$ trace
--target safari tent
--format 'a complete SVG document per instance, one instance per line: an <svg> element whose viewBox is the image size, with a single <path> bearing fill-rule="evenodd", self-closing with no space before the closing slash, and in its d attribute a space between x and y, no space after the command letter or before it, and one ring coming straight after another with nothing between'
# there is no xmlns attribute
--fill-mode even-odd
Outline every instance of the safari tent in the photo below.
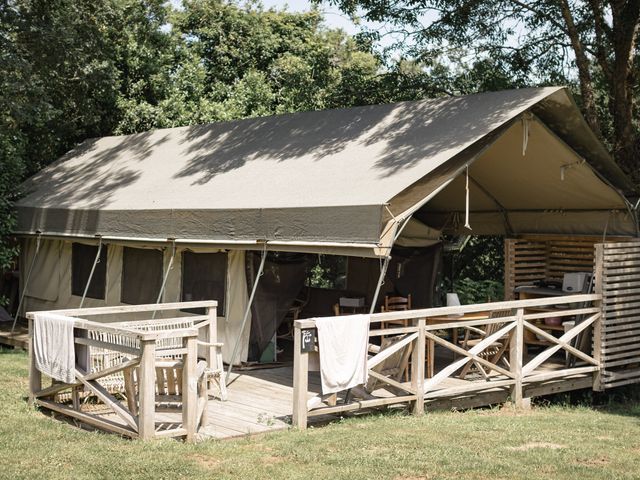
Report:
<svg viewBox="0 0 640 480"><path fill-rule="evenodd" d="M283 115L159 130L144 133L87 140L25 183L25 196L18 203L17 235L23 240L21 290L25 293L20 312L57 309L207 299L218 299L218 336L224 343L224 361L245 361L250 355L251 337L263 349L305 284L304 264L317 254L349 257L343 291L361 293L374 308L387 288L399 289L400 269L389 268L390 258L414 258L411 287L420 307L433 307L434 278L443 234L502 235L513 238L527 234L638 237L636 192L584 121L567 88L548 87ZM303 316L331 314L330 306L342 292L311 291ZM254 286L258 285L252 308L248 309ZM266 266L260 262L267 251Z"/></svg>

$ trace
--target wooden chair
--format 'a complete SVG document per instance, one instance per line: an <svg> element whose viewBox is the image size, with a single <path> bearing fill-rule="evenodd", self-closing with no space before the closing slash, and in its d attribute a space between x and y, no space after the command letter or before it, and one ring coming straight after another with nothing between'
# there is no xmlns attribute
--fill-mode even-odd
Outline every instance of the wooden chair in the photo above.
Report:
<svg viewBox="0 0 640 480"><path fill-rule="evenodd" d="M212 362L213 364L207 367L205 373L209 381L213 381L217 385L220 398L223 402L227 400L227 393L222 355L222 351L223 343L209 343L198 341L198 344L205 347L212 347L214 351ZM158 331L185 328L194 328L195 326L192 320L188 316L175 319L165 319L125 322L119 322L114 325L130 327L145 331ZM178 360L183 356L174 354L171 352L182 347L182 339L178 338L167 337L156 341L156 357L165 360Z"/></svg>
<svg viewBox="0 0 640 480"><path fill-rule="evenodd" d="M183 362L179 360L156 360L155 366L156 376L156 412L181 410L182 406L183 380ZM207 362L199 361L196 368L198 406L197 411L197 428L204 427L207 422L208 390L208 383ZM139 393L137 368L130 368L124 370L124 386L128 409L134 415L138 415L138 405Z"/></svg>
<svg viewBox="0 0 640 480"><path fill-rule="evenodd" d="M381 310L387 312L394 311L401 311L410 310L412 307L412 299L411 294L408 294L407 297L397 296L385 296L383 310Z"/></svg>
<svg viewBox="0 0 640 480"><path fill-rule="evenodd" d="M410 344L391 355L380 364L373 368L374 371L382 375L387 376L396 381L401 381L403 374L406 378L412 349ZM384 338L379 346L373 345L369 345L369 352L375 355L384 351L405 338L407 334ZM375 389L376 385L382 382L371 375L364 390L371 392Z"/></svg>
<svg viewBox="0 0 640 480"><path fill-rule="evenodd" d="M483 358L496 365L501 361L509 368L509 364L505 354L508 350L511 336L507 333L496 341L487 346L483 351L477 354L477 356ZM463 349L468 350L479 344L483 340L496 332L505 326L505 323L493 323L488 325L483 329L472 327L465 327L465 335L461 343ZM491 370L489 366L487 370L477 362L471 361L464 366L458 378L464 379L474 366L486 380ZM513 310L500 310L490 312L490 319L509 317L513 315Z"/></svg>
<svg viewBox="0 0 640 480"><path fill-rule="evenodd" d="M407 297L397 296L385 296L383 305L381 308L381 312L407 311L412 309L412 298L410 293ZM409 327L412 321L408 319L400 319L398 320L394 320L382 322L380 324L381 329L388 328L393 325L403 327ZM409 374L409 364L407 363L404 367L403 373L405 377L405 380L408 380ZM411 348L407 348L407 358L409 358L411 352ZM385 336L382 336L382 341L386 340Z"/></svg>
<svg viewBox="0 0 640 480"><path fill-rule="evenodd" d="M404 311L411 310L412 306L411 301L411 294L408 294L407 297L397 296L385 296L384 304L381 308L381 312L385 312ZM410 325L410 319L399 319L401 320L396 320L381 322L381 328L387 328L387 325L398 325L406 327Z"/></svg>

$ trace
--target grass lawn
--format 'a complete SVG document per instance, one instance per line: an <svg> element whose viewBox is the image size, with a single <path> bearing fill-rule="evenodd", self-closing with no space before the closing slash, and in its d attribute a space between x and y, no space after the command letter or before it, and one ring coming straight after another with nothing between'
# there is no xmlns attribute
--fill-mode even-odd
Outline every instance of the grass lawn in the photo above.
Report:
<svg viewBox="0 0 640 480"><path fill-rule="evenodd" d="M595 411L587 408L565 407L536 408L529 413L517 414L506 409L468 411L464 413L429 413L422 417L379 415L348 419L328 426L303 432L293 431L231 441L209 441L194 445L168 440L145 443L123 439L113 435L84 431L49 417L26 404L24 397L27 387L27 356L23 353L0 349L0 478L132 479L137 478L172 479L180 478L259 479L430 479L591 479L640 478L640 410L638 406Z"/></svg>

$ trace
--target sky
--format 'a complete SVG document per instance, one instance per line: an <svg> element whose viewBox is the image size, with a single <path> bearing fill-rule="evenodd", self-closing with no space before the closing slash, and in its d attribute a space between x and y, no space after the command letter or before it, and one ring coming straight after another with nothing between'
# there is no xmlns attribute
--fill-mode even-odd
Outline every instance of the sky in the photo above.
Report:
<svg viewBox="0 0 640 480"><path fill-rule="evenodd" d="M334 7L326 5L321 5L320 10L324 15L326 26L333 28L340 28L352 35L358 32L359 28L349 17L345 15L338 9ZM272 8L281 9L285 8L289 11L299 12L311 10L311 2L306 0L261 0L265 8Z"/></svg>
<svg viewBox="0 0 640 480"><path fill-rule="evenodd" d="M340 10L335 7L324 4L320 6L320 10L324 15L326 25L330 28L339 28L351 35L357 34L361 27L355 24L348 16L343 14ZM285 9L292 12L301 12L310 10L313 4L307 0L261 0L261 2L266 9L273 8L280 10ZM175 8L180 8L181 0L170 0L170 2ZM362 24L368 27L374 27L377 25L372 23L362 22Z"/></svg>

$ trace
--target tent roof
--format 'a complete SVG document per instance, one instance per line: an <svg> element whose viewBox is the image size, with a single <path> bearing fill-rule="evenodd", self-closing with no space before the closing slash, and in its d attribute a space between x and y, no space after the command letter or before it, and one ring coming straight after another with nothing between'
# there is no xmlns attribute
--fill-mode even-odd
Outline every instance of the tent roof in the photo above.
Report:
<svg viewBox="0 0 640 480"><path fill-rule="evenodd" d="M294 244L319 243L367 246L378 244L391 208L395 214L437 189L454 173L445 169L450 160L468 160L527 109L534 112L573 148L583 153L589 162L619 190L630 191L630 184L586 125L568 92L560 87L500 91L476 95L275 116L204 125L157 130L134 135L106 137L86 141L24 184L27 195L18 202L18 231L75 236L100 234L106 237L161 239L171 238L234 243L261 240Z"/></svg>

